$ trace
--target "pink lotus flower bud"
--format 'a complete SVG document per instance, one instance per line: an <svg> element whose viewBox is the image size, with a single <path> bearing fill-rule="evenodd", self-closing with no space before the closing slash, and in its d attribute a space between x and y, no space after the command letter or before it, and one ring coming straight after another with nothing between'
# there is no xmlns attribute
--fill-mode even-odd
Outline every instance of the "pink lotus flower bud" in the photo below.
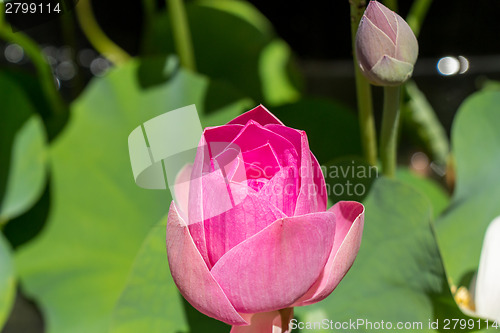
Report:
<svg viewBox="0 0 500 333"><path fill-rule="evenodd" d="M401 84L411 77L416 60L418 56L418 43L416 37L407 23L398 15L383 5L376 1L370 1L362 18L357 32L355 44L356 46L356 53L361 70L370 82L376 85L387 86L396 86Z"/></svg>
<svg viewBox="0 0 500 333"><path fill-rule="evenodd" d="M201 138L194 164L183 168L176 179L190 181L175 187L177 201L171 203L167 226L167 253L172 276L184 298L201 312L233 326L232 333L289 332L288 325L293 316L293 307L311 304L326 298L335 288L350 268L359 250L364 222L364 206L356 202L340 202L327 210L327 195L325 181L319 164L309 149L306 133L286 126L261 105L224 125L205 129Z"/></svg>

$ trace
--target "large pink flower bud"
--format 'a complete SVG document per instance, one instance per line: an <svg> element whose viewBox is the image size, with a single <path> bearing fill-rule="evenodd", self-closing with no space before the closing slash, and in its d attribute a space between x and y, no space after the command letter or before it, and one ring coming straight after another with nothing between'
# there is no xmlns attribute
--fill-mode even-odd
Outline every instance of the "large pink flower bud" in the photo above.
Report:
<svg viewBox="0 0 500 333"><path fill-rule="evenodd" d="M398 15L383 5L376 1L371 0L360 22L356 37L356 53L361 70L370 82L376 85L387 86L396 86L401 84L411 77L416 60L418 56L418 43L416 37L407 23Z"/></svg>
<svg viewBox="0 0 500 333"><path fill-rule="evenodd" d="M205 129L193 165L182 170L177 179L184 182L175 188L177 203L171 203L167 227L167 251L171 273L182 295L197 309L203 313L234 326L232 333L257 333L277 331L288 332L287 325L293 314L292 307L316 303L329 295L351 267L359 249L364 222L364 206L356 202L340 202L327 210L326 186L320 166L311 152L305 132L288 127L263 107L259 106L224 125Z"/></svg>

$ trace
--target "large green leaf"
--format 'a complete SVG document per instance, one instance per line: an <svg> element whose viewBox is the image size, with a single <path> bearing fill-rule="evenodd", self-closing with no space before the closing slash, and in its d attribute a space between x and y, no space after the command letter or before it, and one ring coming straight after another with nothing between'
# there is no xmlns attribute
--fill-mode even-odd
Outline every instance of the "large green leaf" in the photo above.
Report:
<svg viewBox="0 0 500 333"><path fill-rule="evenodd" d="M322 166L323 171L326 183L327 193L332 204L342 200L353 201L362 201L368 194L373 183L379 175L378 168L369 164L362 158L355 156L344 156L330 161Z"/></svg>
<svg viewBox="0 0 500 333"><path fill-rule="evenodd" d="M431 224L431 206L427 199L410 187L399 182L380 178L374 184L370 193L365 202L366 213L362 244L357 258L352 268L331 296L321 302L311 306L296 309L297 317L304 322L316 322L324 319L340 322L363 320L381 324L382 319L385 323L391 323L394 330L398 322L407 323L422 323L422 329L413 328L408 331L431 332L428 326L429 320L462 317L450 293ZM362 325L354 329L350 327L334 330L345 332L376 332L382 330ZM305 329L302 332L316 332L319 330Z"/></svg>
<svg viewBox="0 0 500 333"><path fill-rule="evenodd" d="M111 333L162 332L170 332L187 331L188 327L182 302L182 298L177 291L168 267L165 248L166 216L155 226L151 230L144 242L136 258L125 288L115 308L111 329Z"/></svg>
<svg viewBox="0 0 500 333"><path fill-rule="evenodd" d="M449 196L441 186L431 179L425 178L417 174L406 168L398 168L396 176L398 180L412 187L426 197L431 205L432 209L432 216L434 220L448 207L450 200Z"/></svg>
<svg viewBox="0 0 500 333"><path fill-rule="evenodd" d="M9 176L6 188L6 192L0 207L0 222L8 220L18 216L31 207L39 198L45 185L46 175L45 164L46 166L46 141L45 132L42 121L38 115L32 115L19 131L16 135L13 148Z"/></svg>
<svg viewBox="0 0 500 333"><path fill-rule="evenodd" d="M1 232L0 233L0 304L0 332L9 315L11 308L13 304L15 293L15 282L14 267L9 245Z"/></svg>
<svg viewBox="0 0 500 333"><path fill-rule="evenodd" d="M152 89L142 90L138 83L138 63L131 63L112 72L107 76L93 81L86 91L72 106L72 115L68 126L52 145L49 156L53 175L51 180L52 200L52 209L47 226L36 240L21 248L16 257L19 272L25 291L39 302L46 319L48 333L107 332L110 326L112 312L126 284L135 259L152 227L166 214L171 199L167 192L142 189L135 185L131 170L127 142L127 138L131 131L145 121L165 112L191 104L196 104L199 110L203 108L208 82L206 78L178 70L167 82ZM175 290L175 286L170 284L171 291Z"/></svg>
<svg viewBox="0 0 500 333"><path fill-rule="evenodd" d="M349 155L361 155L361 148L358 122L355 113L347 107L332 101L321 99L306 98L294 103L272 108L271 111L288 126L298 129L306 131L308 138L311 151L314 153L320 163L325 163L337 158Z"/></svg>
<svg viewBox="0 0 500 333"><path fill-rule="evenodd" d="M0 90L2 90L2 119L0 126L0 224L5 223L9 220L20 215L33 206L40 196L44 188L46 179L45 156L46 134L41 120L38 115L33 114L33 108L26 95L16 82L3 75L0 78Z"/></svg>
<svg viewBox="0 0 500 333"><path fill-rule="evenodd" d="M463 283L467 284L468 277L477 270L483 238L488 225L496 216L500 215L500 179L498 175L498 165L500 165L500 121L499 107L500 103L500 91L485 91L476 94L467 99L460 108L454 123L452 131L452 147L456 168L456 190L450 207L436 223L437 234L446 270L453 284L457 286Z"/></svg>
<svg viewBox="0 0 500 333"><path fill-rule="evenodd" d="M260 103L276 104L295 101L299 95L295 77L290 77L297 74L292 65L290 48L281 40L277 39L270 23L259 11L246 1L220 0L202 0L188 3L186 9L194 48L197 70L211 78L229 83L245 95L249 96ZM144 35L143 48L144 53L148 55L157 54L170 54L175 53L175 46L168 13L160 13L151 23L151 29Z"/></svg>
<svg viewBox="0 0 500 333"><path fill-rule="evenodd" d="M206 316L200 313L187 303L178 292L169 270L165 248L166 228L166 217L153 227L149 235L144 242L139 253L136 258L125 288L115 308L110 333L126 333L147 332L151 333L172 332L209 332L217 333L229 331L229 326Z"/></svg>

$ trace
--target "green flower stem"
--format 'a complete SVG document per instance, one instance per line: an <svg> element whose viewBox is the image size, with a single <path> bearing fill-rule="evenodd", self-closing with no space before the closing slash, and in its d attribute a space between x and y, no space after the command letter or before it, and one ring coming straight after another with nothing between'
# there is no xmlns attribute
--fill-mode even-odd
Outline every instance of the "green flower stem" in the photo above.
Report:
<svg viewBox="0 0 500 333"><path fill-rule="evenodd" d="M76 36L76 29L75 18L73 13L68 6L67 2L63 1L61 3L63 10L64 15L60 16L63 39L66 45L68 45L73 51L70 56L72 61L76 64L77 60L76 51L78 47L75 36ZM84 82L82 76L81 71L77 70L72 82L71 89L71 99L75 99L79 92L83 90Z"/></svg>
<svg viewBox="0 0 500 333"><path fill-rule="evenodd" d="M192 71L196 71L196 67L193 46L185 9L183 0L167 0L168 9L171 23L176 50L182 66Z"/></svg>
<svg viewBox="0 0 500 333"><path fill-rule="evenodd" d="M153 0L143 0L142 2L143 6L142 7L144 11L144 18L147 19L153 19L153 15L155 11L155 1Z"/></svg>
<svg viewBox="0 0 500 333"><path fill-rule="evenodd" d="M416 37L418 37L424 20L433 1L434 0L415 0L412 5L406 20L409 25L412 29Z"/></svg>
<svg viewBox="0 0 500 333"><path fill-rule="evenodd" d="M93 47L110 61L116 65L120 65L125 63L131 59L131 56L107 37L98 24L93 14L92 8L90 0L80 0L76 8L76 13L82 30Z"/></svg>
<svg viewBox="0 0 500 333"><path fill-rule="evenodd" d="M155 4L155 0L143 0L142 2L144 26L144 30L145 34L147 34L151 32L151 28L153 20L154 20L155 8L156 8Z"/></svg>
<svg viewBox="0 0 500 333"><path fill-rule="evenodd" d="M397 0L384 0L384 5L393 11L397 12L398 10L398 4Z"/></svg>
<svg viewBox="0 0 500 333"><path fill-rule="evenodd" d="M384 104L382 124L381 132L380 149L382 167L382 171L385 176L394 177L395 175L397 163L397 139L399 123L400 105L400 86L395 87L384 87Z"/></svg>
<svg viewBox="0 0 500 333"><path fill-rule="evenodd" d="M359 24L361 18L365 8L366 2L365 0L350 0L351 20L352 46L355 71L356 91L357 95L359 119L361 135L361 140L365 158L370 165L377 165L377 150L376 133L373 112L373 108L371 86L360 70L355 52L355 42L356 34Z"/></svg>
<svg viewBox="0 0 500 333"><path fill-rule="evenodd" d="M30 59L35 68L41 87L51 107L52 112L56 116L62 115L66 112L66 108L62 99L56 87L51 68L45 59L42 52L37 43L21 31L14 33L9 25L4 22L4 3L0 3L0 38L8 42L16 44L23 48L24 52Z"/></svg>

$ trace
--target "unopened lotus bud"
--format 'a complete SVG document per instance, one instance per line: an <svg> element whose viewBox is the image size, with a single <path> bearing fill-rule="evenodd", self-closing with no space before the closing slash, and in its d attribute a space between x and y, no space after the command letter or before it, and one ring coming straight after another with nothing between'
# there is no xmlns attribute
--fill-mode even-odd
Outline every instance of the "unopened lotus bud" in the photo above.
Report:
<svg viewBox="0 0 500 333"><path fill-rule="evenodd" d="M411 77L418 54L418 43L416 37L407 23L398 15L383 5L376 1L370 1L364 14L360 22L356 37L356 53L361 70L370 82L376 85L387 86L396 86L401 84Z"/></svg>

